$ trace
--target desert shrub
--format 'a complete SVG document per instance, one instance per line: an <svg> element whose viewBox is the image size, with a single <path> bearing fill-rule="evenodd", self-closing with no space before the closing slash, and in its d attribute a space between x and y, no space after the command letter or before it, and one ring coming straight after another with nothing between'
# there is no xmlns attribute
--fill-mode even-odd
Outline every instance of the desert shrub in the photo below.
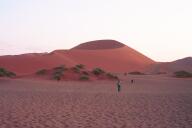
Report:
<svg viewBox="0 0 192 128"><path fill-rule="evenodd" d="M8 77L15 77L17 75L13 72L8 71L6 75Z"/></svg>
<svg viewBox="0 0 192 128"><path fill-rule="evenodd" d="M79 65L74 66L80 69L84 69L86 67L82 64L77 64Z"/></svg>
<svg viewBox="0 0 192 128"><path fill-rule="evenodd" d="M6 72L7 71L3 68L0 68L0 75L1 77L5 76Z"/></svg>
<svg viewBox="0 0 192 128"><path fill-rule="evenodd" d="M80 69L77 67L72 67L72 70L76 73L80 73Z"/></svg>
<svg viewBox="0 0 192 128"><path fill-rule="evenodd" d="M85 66L83 64L79 64L73 67L72 68L73 71L77 73L80 73L81 69L84 69Z"/></svg>
<svg viewBox="0 0 192 128"><path fill-rule="evenodd" d="M105 71L100 68L97 68L93 69L92 73L96 75L99 75L105 73Z"/></svg>
<svg viewBox="0 0 192 128"><path fill-rule="evenodd" d="M64 71L68 69L64 66L66 65L60 65L62 66L55 67L54 70L57 71Z"/></svg>
<svg viewBox="0 0 192 128"><path fill-rule="evenodd" d="M61 76L59 75L54 75L53 78L55 80L59 80L57 81L61 80Z"/></svg>
<svg viewBox="0 0 192 128"><path fill-rule="evenodd" d="M55 71L54 70L53 75L64 75L64 71Z"/></svg>
<svg viewBox="0 0 192 128"><path fill-rule="evenodd" d="M15 77L17 75L15 73L7 70L3 68L0 68L0 77Z"/></svg>
<svg viewBox="0 0 192 128"><path fill-rule="evenodd" d="M55 66L53 73L53 79L58 80L58 81L61 80L62 76L64 75L64 71L68 69L63 65L60 66L56 67Z"/></svg>
<svg viewBox="0 0 192 128"><path fill-rule="evenodd" d="M145 75L145 74L138 71L133 71L135 72L131 72L128 74L135 75Z"/></svg>
<svg viewBox="0 0 192 128"><path fill-rule="evenodd" d="M83 76L80 76L80 80L89 80L89 77L85 75L81 75Z"/></svg>
<svg viewBox="0 0 192 128"><path fill-rule="evenodd" d="M110 78L113 79L118 79L118 77L117 76L110 73L105 74Z"/></svg>
<svg viewBox="0 0 192 128"><path fill-rule="evenodd" d="M82 71L82 74L87 75L88 75L90 74L86 71Z"/></svg>
<svg viewBox="0 0 192 128"><path fill-rule="evenodd" d="M35 73L38 75L44 75L48 72L47 71L46 69L43 69L39 70Z"/></svg>
<svg viewBox="0 0 192 128"><path fill-rule="evenodd" d="M64 74L62 71L57 71L53 73L53 79L58 80L58 81L61 80L61 79Z"/></svg>
<svg viewBox="0 0 192 128"><path fill-rule="evenodd" d="M192 73L185 71L178 71L174 73L175 75L175 77L182 78L187 78L192 77Z"/></svg>

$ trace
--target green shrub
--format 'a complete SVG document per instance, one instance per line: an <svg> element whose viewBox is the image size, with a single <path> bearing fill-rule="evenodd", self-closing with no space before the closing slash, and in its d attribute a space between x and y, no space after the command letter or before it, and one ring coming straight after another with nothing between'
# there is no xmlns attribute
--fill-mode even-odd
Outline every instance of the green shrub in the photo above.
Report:
<svg viewBox="0 0 192 128"><path fill-rule="evenodd" d="M92 73L96 75L99 75L105 73L105 71L100 68L97 68L93 69Z"/></svg>
<svg viewBox="0 0 192 128"><path fill-rule="evenodd" d="M82 64L77 64L79 65L74 66L80 69L84 69L86 67Z"/></svg>
<svg viewBox="0 0 192 128"><path fill-rule="evenodd" d="M61 70L60 72L58 71L56 72L54 72L53 75L53 79L58 80L58 81L61 80L61 79L64 74Z"/></svg>
<svg viewBox="0 0 192 128"><path fill-rule="evenodd" d="M59 80L57 81L61 80L61 76L59 75L54 75L53 78L55 80Z"/></svg>
<svg viewBox="0 0 192 128"><path fill-rule="evenodd" d="M1 77L5 76L6 72L7 71L3 68L0 68L0 77Z"/></svg>
<svg viewBox="0 0 192 128"><path fill-rule="evenodd" d="M48 72L47 71L46 69L43 69L39 70L35 73L38 75L44 75Z"/></svg>
<svg viewBox="0 0 192 128"><path fill-rule="evenodd" d="M83 76L80 76L80 80L89 80L89 77L85 75L81 75Z"/></svg>
<svg viewBox="0 0 192 128"><path fill-rule="evenodd" d="M175 77L182 78L187 78L192 77L192 73L185 71L178 71L174 73L175 75Z"/></svg>
<svg viewBox="0 0 192 128"><path fill-rule="evenodd" d="M72 70L76 73L80 73L80 69L76 67L72 67Z"/></svg>
<svg viewBox="0 0 192 128"><path fill-rule="evenodd" d="M58 80L58 81L61 80L62 76L64 75L64 71L68 69L63 65L60 66L56 67L55 66L53 73L53 79Z"/></svg>
<svg viewBox="0 0 192 128"><path fill-rule="evenodd" d="M7 70L3 68L0 68L0 77L15 77L17 75L15 73Z"/></svg>
<svg viewBox="0 0 192 128"><path fill-rule="evenodd" d="M83 69L84 69L84 65L83 64L79 64L74 67L72 67L72 70L77 73L80 73L80 70Z"/></svg>
<svg viewBox="0 0 192 128"><path fill-rule="evenodd" d="M15 77L17 75L13 72L7 72L6 76L9 77Z"/></svg>
<svg viewBox="0 0 192 128"><path fill-rule="evenodd" d="M133 71L135 72L131 72L128 74L135 75L145 75L145 74L138 71Z"/></svg>

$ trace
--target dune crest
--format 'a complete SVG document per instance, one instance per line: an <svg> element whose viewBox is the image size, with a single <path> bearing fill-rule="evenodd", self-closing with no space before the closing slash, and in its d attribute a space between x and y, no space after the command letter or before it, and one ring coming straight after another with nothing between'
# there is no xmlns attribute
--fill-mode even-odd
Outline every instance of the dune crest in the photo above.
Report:
<svg viewBox="0 0 192 128"><path fill-rule="evenodd" d="M113 40L95 40L97 41L92 41L84 43L81 44L71 49L77 49L92 50L107 49L111 49L120 48L125 46L127 46L117 41Z"/></svg>

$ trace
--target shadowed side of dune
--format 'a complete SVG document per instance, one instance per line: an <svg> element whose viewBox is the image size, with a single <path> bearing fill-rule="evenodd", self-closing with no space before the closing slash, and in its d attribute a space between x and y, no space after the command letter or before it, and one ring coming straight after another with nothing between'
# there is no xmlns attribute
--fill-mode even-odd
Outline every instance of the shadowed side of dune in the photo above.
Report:
<svg viewBox="0 0 192 128"><path fill-rule="evenodd" d="M166 73L170 74L168 73L173 73L177 71L183 71L192 72L192 57L188 57L181 59L170 62L161 62L153 64L147 67L149 68L146 68L146 72L152 73L153 74Z"/></svg>

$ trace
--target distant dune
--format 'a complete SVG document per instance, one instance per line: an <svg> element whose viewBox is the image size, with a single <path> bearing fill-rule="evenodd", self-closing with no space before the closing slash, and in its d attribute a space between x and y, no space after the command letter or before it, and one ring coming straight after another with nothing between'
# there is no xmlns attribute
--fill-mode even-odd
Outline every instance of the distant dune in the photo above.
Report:
<svg viewBox="0 0 192 128"><path fill-rule="evenodd" d="M189 57L181 59L171 62L164 62L153 64L148 67L146 71L147 72L155 74L160 73L172 73L177 71L186 70L184 71L192 72L192 57Z"/></svg>
<svg viewBox="0 0 192 128"><path fill-rule="evenodd" d="M26 54L11 56L0 56L0 67L3 67L8 69L18 74L28 74L33 73L40 69L44 68L49 69L56 66L64 64L65 65L70 67L77 64L83 64L87 66L89 68L99 67L112 72L125 72L139 70L139 71L143 70L149 65L155 63L154 61L135 50L117 41L113 40L96 40L98 41L93 41L84 43L77 46L71 49L67 50L56 50L50 53L39 53L41 54L34 53Z"/></svg>

